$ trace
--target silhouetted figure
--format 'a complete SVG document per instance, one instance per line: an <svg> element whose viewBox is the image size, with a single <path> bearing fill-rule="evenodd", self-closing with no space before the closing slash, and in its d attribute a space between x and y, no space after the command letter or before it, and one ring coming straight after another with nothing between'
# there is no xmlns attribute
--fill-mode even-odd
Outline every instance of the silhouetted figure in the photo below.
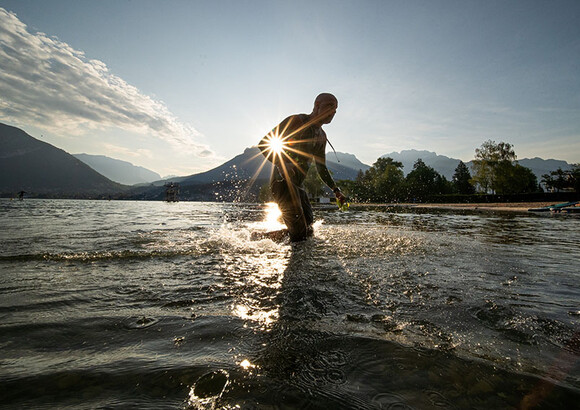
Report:
<svg viewBox="0 0 580 410"><path fill-rule="evenodd" d="M311 114L298 114L290 116L283 121L260 141L259 147L263 155L275 165L270 185L273 196L281 211L283 220L286 225L291 241L301 241L312 235L313 211L303 185L308 170L313 160L316 165L318 173L326 185L333 190L338 200L342 203L347 200L334 181L327 168L325 155L327 138L321 126L331 122L336 112L338 104L336 97L331 94L323 93L316 97Z"/></svg>
<svg viewBox="0 0 580 410"><path fill-rule="evenodd" d="M25 195L26 191L19 191L17 195L19 200L22 201L24 198L24 193Z"/></svg>

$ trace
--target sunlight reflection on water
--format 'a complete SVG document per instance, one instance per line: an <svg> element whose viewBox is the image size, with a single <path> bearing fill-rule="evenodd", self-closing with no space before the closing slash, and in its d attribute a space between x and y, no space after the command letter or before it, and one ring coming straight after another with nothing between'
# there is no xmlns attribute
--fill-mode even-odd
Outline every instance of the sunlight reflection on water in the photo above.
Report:
<svg viewBox="0 0 580 410"><path fill-rule="evenodd" d="M285 228L285 226L281 220L282 214L277 204L273 202L265 203L265 214L264 219L253 224L252 228L260 230L268 231L274 231L279 230Z"/></svg>

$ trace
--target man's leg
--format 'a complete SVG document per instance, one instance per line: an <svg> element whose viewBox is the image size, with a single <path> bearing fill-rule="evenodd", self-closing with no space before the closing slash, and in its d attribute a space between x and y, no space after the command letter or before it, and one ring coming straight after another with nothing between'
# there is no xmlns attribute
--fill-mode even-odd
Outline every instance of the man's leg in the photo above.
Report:
<svg viewBox="0 0 580 410"><path fill-rule="evenodd" d="M305 214L302 201L302 196L301 192L306 193L293 184L289 184L283 180L273 180L271 186L273 196L279 207L282 214L282 218L289 232L290 240L294 242L305 240L308 235L310 224L308 221L312 219L312 211L308 202L308 207Z"/></svg>
<svg viewBox="0 0 580 410"><path fill-rule="evenodd" d="M313 236L313 230L312 225L314 221L314 217L312 207L310 201L306 192L303 188L299 188L301 203L302 208L306 224L307 224L307 236Z"/></svg>

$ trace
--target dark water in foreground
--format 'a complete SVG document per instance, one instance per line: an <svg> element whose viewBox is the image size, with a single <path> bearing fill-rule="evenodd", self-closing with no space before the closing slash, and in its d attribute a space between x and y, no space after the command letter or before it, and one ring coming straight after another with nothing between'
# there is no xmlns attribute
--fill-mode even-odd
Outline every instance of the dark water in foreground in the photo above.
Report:
<svg viewBox="0 0 580 410"><path fill-rule="evenodd" d="M396 210L381 208L355 208L343 214L332 208L318 209L315 238L297 245L249 240L250 231L267 229L266 206L239 204L30 200L21 202L1 200L0 205L0 402L1 408L206 408L501 409L520 408L573 409L580 404L580 218L515 214Z"/></svg>

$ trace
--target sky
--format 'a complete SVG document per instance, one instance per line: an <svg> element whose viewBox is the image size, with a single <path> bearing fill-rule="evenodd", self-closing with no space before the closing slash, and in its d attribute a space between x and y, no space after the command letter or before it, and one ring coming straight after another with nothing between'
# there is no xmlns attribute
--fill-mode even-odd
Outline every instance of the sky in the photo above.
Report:
<svg viewBox="0 0 580 410"><path fill-rule="evenodd" d="M332 92L339 100L339 109L332 123L324 127L335 150L353 154L369 166L384 154L410 149L427 150L469 162L484 141L511 142L519 159L537 157L580 163L580 0L429 0L421 1L407 0L291 0L163 0L0 0L0 120L70 153L105 155L148 168L162 175L188 175L209 170L253 146L287 115L311 112L315 96L322 92Z"/></svg>

